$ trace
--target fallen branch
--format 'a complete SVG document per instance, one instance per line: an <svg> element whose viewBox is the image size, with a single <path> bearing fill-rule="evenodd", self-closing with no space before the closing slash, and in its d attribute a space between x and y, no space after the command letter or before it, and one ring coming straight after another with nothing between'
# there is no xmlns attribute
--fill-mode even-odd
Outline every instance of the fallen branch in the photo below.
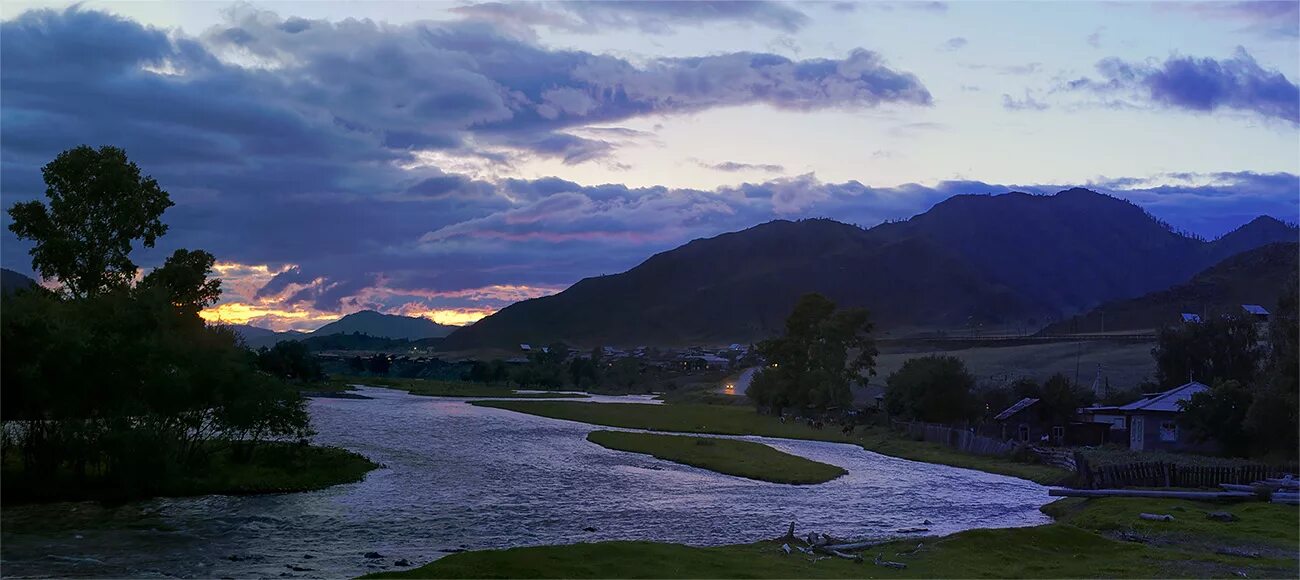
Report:
<svg viewBox="0 0 1300 580"><path fill-rule="evenodd" d="M883 560L883 554L878 554L875 558L873 562L876 565L899 569L904 569L908 566L905 563L888 561Z"/></svg>
<svg viewBox="0 0 1300 580"><path fill-rule="evenodd" d="M1163 514L1140 513L1138 517L1144 520L1155 521L1162 521L1169 522L1174 520L1173 515Z"/></svg>

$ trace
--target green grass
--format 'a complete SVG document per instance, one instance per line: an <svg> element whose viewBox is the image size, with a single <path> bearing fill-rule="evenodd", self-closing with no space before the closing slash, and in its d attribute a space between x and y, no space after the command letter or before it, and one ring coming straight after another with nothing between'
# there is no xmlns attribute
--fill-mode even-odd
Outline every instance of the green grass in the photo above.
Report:
<svg viewBox="0 0 1300 580"><path fill-rule="evenodd" d="M1055 484L1070 474L1065 470L1044 465L1016 462L1006 458L971 455L937 444L908 439L882 428L859 428L852 436L846 436L831 425L819 431L795 421L781 423L777 418L756 413L752 407L687 404L654 405L622 403L591 404L576 402L550 401L470 401L475 405L606 426L671 432L734 435L755 435L782 438L831 441L856 444L872 451L901 458L973 469L1026 479L1044 484Z"/></svg>
<svg viewBox="0 0 1300 580"><path fill-rule="evenodd" d="M889 374L899 369L907 359L937 353L960 358L981 385L1007 384L1019 377L1031 377L1041 381L1058 372L1073 378L1077 370L1080 380L1086 385L1091 383L1099 363L1102 367L1113 389L1135 385L1154 376L1155 368L1151 353L1152 343L1135 343L1124 341L1082 341L1008 346L983 346L953 350L928 349L921 347L894 348L884 347L885 352L877 357L876 375L869 380L872 385L884 386Z"/></svg>
<svg viewBox="0 0 1300 580"><path fill-rule="evenodd" d="M1211 507L1236 512L1242 521L1192 523L1194 515L1204 519L1204 504L1174 500L1156 505L1162 510L1188 514L1188 525L1173 532L1152 531L1149 543L1121 541L1107 533L1132 523L1140 512L1153 510L1151 503L1122 497L1052 503L1043 510L1058 516L1059 522L1038 527L968 531L941 538L903 540L865 550L863 565L836 558L810 562L803 556L782 554L779 541L716 547L699 547L648 542L607 542L469 552L451 555L417 569L371 575L376 578L654 578L1078 578L1235 577L1238 571L1249 577L1296 577L1296 507L1261 503ZM1215 554L1216 545L1264 549L1259 559ZM887 560L907 563L907 569L883 568L870 562L879 553ZM905 554L920 542L925 546L913 554ZM1288 527L1290 531L1276 538L1270 535Z"/></svg>
<svg viewBox="0 0 1300 580"><path fill-rule="evenodd" d="M844 469L779 451L769 446L754 442L712 438L631 432L593 431L586 436L589 441L610 449L651 455L657 458L710 470L723 474L776 483L797 484L815 484L829 481L847 473Z"/></svg>
<svg viewBox="0 0 1300 580"><path fill-rule="evenodd" d="M237 461L228 447L213 451L205 465L189 467L174 467L153 475L143 484L127 489L93 478L83 482L75 480L71 473L61 472L49 477L40 477L23 471L20 460L10 454L5 457L2 477L4 502L9 503L97 500L119 501L149 497L178 497L215 494L236 495L309 491L362 480L367 472L380 467L364 456L336 447L304 446L288 443L262 443L248 461Z"/></svg>
<svg viewBox="0 0 1300 580"><path fill-rule="evenodd" d="M1084 454L1091 466L1122 465L1143 462L1161 462L1180 465L1206 467L1234 467L1263 464L1270 465L1279 465L1294 464L1295 460L1288 460L1281 458L1244 458L1218 457L1185 453L1177 453L1162 451L1132 451L1126 448L1109 447L1086 449Z"/></svg>
<svg viewBox="0 0 1300 580"><path fill-rule="evenodd" d="M357 384L390 388L402 390L414 395L448 397L513 398L587 398L585 394L545 392L541 393L516 393L513 388L500 385L494 385L465 381L450 381L410 378L368 377L354 377L342 376L331 379L329 383L335 386Z"/></svg>

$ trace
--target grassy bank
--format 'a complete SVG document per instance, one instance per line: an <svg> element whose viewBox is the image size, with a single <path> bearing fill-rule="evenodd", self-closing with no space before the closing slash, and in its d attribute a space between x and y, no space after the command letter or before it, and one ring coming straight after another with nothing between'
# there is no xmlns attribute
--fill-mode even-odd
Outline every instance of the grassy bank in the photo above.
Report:
<svg viewBox="0 0 1300 580"><path fill-rule="evenodd" d="M1043 510L1058 519L1054 524L1028 528L969 531L942 538L919 540L923 547L916 551L917 538L865 549L863 564L833 558L811 562L800 554L784 555L776 541L713 548L646 542L609 542L459 553L412 570L372 575L387 578L785 578L904 578L963 577L979 578L1210 577L1297 577L1297 509L1293 506L1258 503L1219 505L1177 500L1155 501L1120 498L1069 500L1048 505ZM1174 522L1148 522L1138 519L1139 512L1173 513ZM1206 511L1229 511L1241 519L1233 523L1206 520ZM870 563L877 554L908 565L905 569L884 568ZM1258 554L1254 557L1215 553L1224 550Z"/></svg>
<svg viewBox="0 0 1300 580"><path fill-rule="evenodd" d="M3 502L8 503L97 500L120 501L153 497L176 497L215 494L238 495L306 491L359 481L370 471L380 466L360 455L340 448L274 443L265 443L258 447L249 460L237 460L229 448L215 449L204 463L190 467L171 466L152 472L146 480L131 484L113 483L94 478L79 482L69 471L39 477L25 471L20 460L10 454L5 457L3 469Z"/></svg>
<svg viewBox="0 0 1300 580"><path fill-rule="evenodd" d="M895 457L967 468L1022 478L1044 484L1056 483L1069 474L1065 470L1038 464L1020 463L1005 458L970 455L936 444L908 439L882 428L860 428L852 435L847 436L831 426L819 431L795 421L781 423L777 418L756 413L752 407L682 404L653 405L613 403L596 405L574 402L552 401L471 401L476 405L607 426L687 433L704 433L734 435L754 435L785 438L819 440L857 444L869 450Z"/></svg>
<svg viewBox="0 0 1300 580"><path fill-rule="evenodd" d="M628 432L595 431L588 434L587 440L610 449L647 454L658 458L735 476L776 483L797 484L815 484L829 481L847 473L843 468L814 461L779 451L769 446L753 442L712 438Z"/></svg>
<svg viewBox="0 0 1300 580"><path fill-rule="evenodd" d="M545 392L535 393L516 393L513 388L501 385L494 385L464 381L448 381L412 378L364 377L341 376L330 379L329 383L333 389L345 390L349 385L358 384L403 390L415 395L449 397L494 398L587 398L585 394Z"/></svg>

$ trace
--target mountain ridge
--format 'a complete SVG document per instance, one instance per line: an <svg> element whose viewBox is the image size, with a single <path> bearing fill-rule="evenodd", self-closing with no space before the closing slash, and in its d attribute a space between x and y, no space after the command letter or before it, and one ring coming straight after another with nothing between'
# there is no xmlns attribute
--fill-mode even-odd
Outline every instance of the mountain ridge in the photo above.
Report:
<svg viewBox="0 0 1300 580"><path fill-rule="evenodd" d="M1277 228L1267 219L1208 243L1178 233L1133 202L1081 188L1071 188L1049 196L1021 192L954 196L907 220L864 229L830 220L771 221L743 230L695 240L654 255L624 273L583 279L559 294L516 303L446 337L443 349L464 350L560 340L580 345L696 344L754 341L776 333L798 295L818 291L844 306L867 306L883 332L902 333L949 331L978 326L1037 330L1048 323L1116 299L1138 296L1182 282L1237 248L1276 238L1295 240L1295 228Z"/></svg>

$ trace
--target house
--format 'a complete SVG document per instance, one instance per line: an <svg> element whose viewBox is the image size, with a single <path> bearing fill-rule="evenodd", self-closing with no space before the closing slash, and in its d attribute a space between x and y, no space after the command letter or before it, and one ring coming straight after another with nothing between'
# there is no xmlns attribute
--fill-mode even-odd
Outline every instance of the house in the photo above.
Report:
<svg viewBox="0 0 1300 580"><path fill-rule="evenodd" d="M1183 412L1180 403L1190 400L1192 396L1210 389L1207 385L1193 381L1170 390L1147 395L1137 401L1117 407L1116 411L1126 416L1129 438L1129 448L1134 451L1153 450L1186 451L1201 450L1208 446L1202 443L1195 442L1187 431L1179 424L1179 415Z"/></svg>
<svg viewBox="0 0 1300 580"><path fill-rule="evenodd" d="M996 415L994 419L1000 426L1001 438L1005 440L1011 439L1024 442L1032 441L1036 442L1048 439L1058 441L1064 439L1064 425L1056 426L1051 425L1044 421L1040 414L1039 399L1026 397L1018 401Z"/></svg>
<svg viewBox="0 0 1300 580"><path fill-rule="evenodd" d="M1242 309L1249 318L1257 322L1267 322L1270 314L1266 309L1259 305L1251 304L1241 304Z"/></svg>
<svg viewBox="0 0 1300 580"><path fill-rule="evenodd" d="M1202 318L1199 314L1191 313L1181 313L1181 318L1184 323L1189 323L1198 324L1202 322Z"/></svg>

